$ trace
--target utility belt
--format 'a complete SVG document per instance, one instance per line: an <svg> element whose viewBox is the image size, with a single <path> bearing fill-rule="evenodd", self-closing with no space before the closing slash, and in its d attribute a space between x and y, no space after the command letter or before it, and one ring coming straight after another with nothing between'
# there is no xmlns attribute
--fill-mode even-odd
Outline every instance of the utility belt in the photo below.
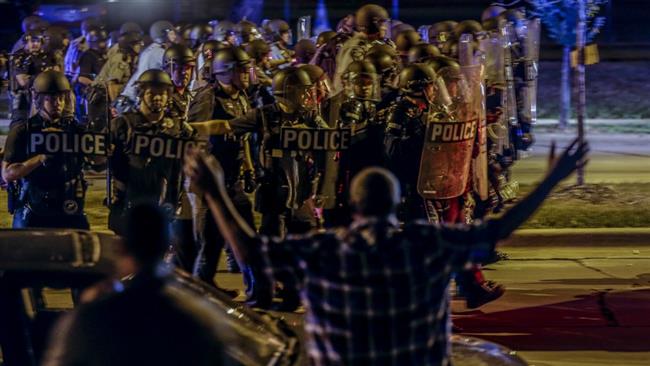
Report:
<svg viewBox="0 0 650 366"><path fill-rule="evenodd" d="M83 213L84 209L85 194L88 186L86 181L82 178L76 178L64 183L64 190L46 190L40 188L28 181L23 181L21 185L18 201L22 206L29 208L29 210L40 216L51 216L64 214L69 215L79 215Z"/></svg>

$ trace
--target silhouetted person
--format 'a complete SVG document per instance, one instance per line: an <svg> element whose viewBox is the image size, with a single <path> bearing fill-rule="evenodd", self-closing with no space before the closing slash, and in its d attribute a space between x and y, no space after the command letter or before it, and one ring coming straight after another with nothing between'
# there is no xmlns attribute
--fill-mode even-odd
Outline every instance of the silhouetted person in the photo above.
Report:
<svg viewBox="0 0 650 366"><path fill-rule="evenodd" d="M507 237L533 214L556 185L583 164L589 147L575 140L566 150L541 184L500 218L470 225L430 224L426 222L409 222L400 230L395 217L395 209L400 197L398 181L392 173L382 168L366 168L353 179L350 191L350 202L354 212L353 222L349 228L304 236L294 236L282 241L260 237L239 215L228 196L221 167L213 156L190 155L186 161L185 172L205 194L206 199L221 230L240 262L262 267L271 279L280 276L293 276L300 289L302 301L306 309L305 330L308 335L306 349L313 365L448 365L450 322L448 288L452 273L478 260L477 253L491 254L497 242Z"/></svg>
<svg viewBox="0 0 650 366"><path fill-rule="evenodd" d="M224 364L221 342L218 337L216 320L199 298L178 288L167 284L167 269L162 262L168 241L168 224L164 214L156 207L141 205L133 208L128 215L128 226L124 242L126 254L131 256L135 265L135 273L133 279L124 290L116 292L96 301L81 306L65 316L51 334L51 343L43 362L45 366L81 365L94 366L114 365L127 366L145 365L170 366L200 365L211 366Z"/></svg>

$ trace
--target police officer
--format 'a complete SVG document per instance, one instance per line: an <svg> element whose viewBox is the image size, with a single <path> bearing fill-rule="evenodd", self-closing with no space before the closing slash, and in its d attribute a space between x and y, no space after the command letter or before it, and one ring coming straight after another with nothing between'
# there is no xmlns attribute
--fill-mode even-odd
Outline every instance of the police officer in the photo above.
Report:
<svg viewBox="0 0 650 366"><path fill-rule="evenodd" d="M23 37L25 44L24 48L18 51L10 56L10 87L12 103L11 107L12 121L23 120L29 116L31 108L29 90L35 77L43 71L53 67L52 61L48 54L42 49L42 35L40 31L28 31Z"/></svg>
<svg viewBox="0 0 650 366"><path fill-rule="evenodd" d="M162 65L163 55L166 48L177 41L177 36L173 24L168 21L162 20L153 23L150 28L149 32L153 42L141 52L138 62L138 66L121 94L122 98L119 103L125 107L119 109L128 109L136 100L137 95L135 85L141 74L148 70L153 69L162 70Z"/></svg>
<svg viewBox="0 0 650 366"><path fill-rule="evenodd" d="M223 20L218 22L216 26L214 26L213 31L213 39L219 42L226 44L230 46L234 46L237 44L236 25L230 21L226 20Z"/></svg>
<svg viewBox="0 0 650 366"><path fill-rule="evenodd" d="M264 40L258 39L251 42L247 45L246 50L254 64L255 79L248 91L249 98L252 107L256 108L263 105L272 104L274 101L271 91L272 79L271 62L271 48Z"/></svg>
<svg viewBox="0 0 650 366"><path fill-rule="evenodd" d="M23 35L31 31L42 32L49 27L49 23L44 19L38 16L34 15L26 16L21 23L21 27ZM24 48L25 46L25 41L24 37L20 37L15 43L11 49L11 53L14 53Z"/></svg>
<svg viewBox="0 0 650 366"><path fill-rule="evenodd" d="M20 181L20 191L15 209L13 224L13 228L43 227L88 229L89 225L83 210L87 185L82 172L83 156L63 153L52 155L37 154L31 151L29 146L31 133L50 131L60 131L73 133L82 131L75 120L64 116L66 98L65 94L70 93L70 85L64 74L58 71L49 70L39 74L33 82L34 104L38 114L13 126L10 131L6 142L4 159L2 163L2 174L5 181L9 183Z"/></svg>
<svg viewBox="0 0 650 366"><path fill-rule="evenodd" d="M342 46L336 57L336 72L333 80L336 93L342 89L341 76L351 62L357 60L362 60L369 49L376 44L387 44L394 48L395 46L391 40L386 38L389 25L388 22L389 18L386 9L376 4L367 4L358 9L355 15L355 25L357 32L354 36L346 41Z"/></svg>
<svg viewBox="0 0 650 366"><path fill-rule="evenodd" d="M294 52L288 48L292 43L292 35L290 27L286 21L279 19L274 19L269 22L267 26L273 41L271 45L271 50L272 66L274 70L285 68L292 62L294 56Z"/></svg>
<svg viewBox="0 0 650 366"><path fill-rule="evenodd" d="M81 23L80 28L81 35L78 37L72 40L66 52L64 60L65 68L65 73L69 80L73 80L77 71L79 59L82 53L88 49L88 45L86 42L86 34L92 29L103 28L103 26L99 20L95 18L84 19Z"/></svg>
<svg viewBox="0 0 650 366"><path fill-rule="evenodd" d="M206 23L202 23L194 25L190 28L189 39L189 47L196 51L200 46L202 44L209 39L213 32L213 28L210 24Z"/></svg>
<svg viewBox="0 0 650 366"><path fill-rule="evenodd" d="M178 124L165 114L174 86L169 75L164 70L147 70L139 77L136 83L136 87L138 94L138 109L131 112L126 112L111 121L110 126L110 140L113 147L113 153L109 161L114 191L110 205L109 222L109 228L121 236L124 232L126 211L140 201L156 204L162 204L172 213L178 198L169 194L173 185L172 168L172 160L144 155L139 156L133 153L131 144L136 134L177 137L178 129Z"/></svg>
<svg viewBox="0 0 650 366"><path fill-rule="evenodd" d="M247 53L239 47L228 47L216 51L211 61L211 84L198 90L195 98L190 105L188 117L190 122L200 122L214 120L226 120L242 116L251 109L245 90L250 86L251 60ZM224 162L224 168L227 173L225 177L228 187L240 213L249 221L253 223L252 204L243 191L240 181L240 171L242 164L242 139L231 134L210 137L211 153ZM196 224L201 243L201 247L195 269L195 274L207 283L214 284L213 279L216 271L224 241L215 224L206 206L200 204L195 207L197 211ZM250 285L247 294L250 301L257 301L251 281L246 282ZM229 261L229 266L232 271L238 271L234 257L230 256ZM250 275L244 268L245 276ZM267 295L264 302L270 301Z"/></svg>
<svg viewBox="0 0 650 366"><path fill-rule="evenodd" d="M236 26L235 28L238 39L237 42L238 45L245 48L248 43L255 39L261 39L262 36L257 28L256 24L250 21L246 20L241 20Z"/></svg>
<svg viewBox="0 0 650 366"><path fill-rule="evenodd" d="M397 51L402 62L405 65L409 63L409 59L408 58L410 49L415 46L423 42L418 32L412 29L410 30L405 30L400 33L396 37L395 42Z"/></svg>
<svg viewBox="0 0 650 366"><path fill-rule="evenodd" d="M347 225L351 219L351 212L348 202L347 192L349 192L351 179L364 168L372 166L381 166L385 164L383 144L384 127L375 116L377 103L380 99L379 77L373 64L368 61L353 61L343 75L343 91L330 99L329 121L335 121L335 127L352 129L351 143L349 150L338 152L333 154L329 153L324 181L321 187L321 203L326 207L324 211L325 225L329 227ZM340 106L336 113L336 105ZM331 170L336 171L333 175Z"/></svg>
<svg viewBox="0 0 650 366"><path fill-rule="evenodd" d="M86 113L92 116L103 115L102 111L90 111L89 99L90 93L89 87L100 72L106 61L106 51L108 35L106 31L97 27L89 30L86 34L86 44L89 48L82 53L79 59L78 67L75 73L74 88L77 99L78 106L77 111L77 119L81 121L87 118Z"/></svg>

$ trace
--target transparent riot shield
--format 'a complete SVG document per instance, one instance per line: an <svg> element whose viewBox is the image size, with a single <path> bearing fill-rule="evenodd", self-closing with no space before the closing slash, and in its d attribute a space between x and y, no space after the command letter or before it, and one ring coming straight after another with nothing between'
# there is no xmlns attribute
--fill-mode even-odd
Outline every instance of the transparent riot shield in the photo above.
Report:
<svg viewBox="0 0 650 366"><path fill-rule="evenodd" d="M504 21L502 21L500 25L501 36L503 40L504 56L504 74L506 86L506 113L509 125L514 126L518 124L516 93L514 78L514 64L512 48L516 42L514 39L514 30L511 24Z"/></svg>
<svg viewBox="0 0 650 366"><path fill-rule="evenodd" d="M531 124L536 122L537 118L537 84L538 68L539 54L540 32L540 19L530 19L527 23L527 31L524 46L525 79L526 85L526 92L524 96L524 112Z"/></svg>
<svg viewBox="0 0 650 366"><path fill-rule="evenodd" d="M486 112L488 137L491 143L490 146L491 151L500 155L509 145L509 130L507 110L507 98L505 76L505 67L504 42L499 32L491 32L488 38L484 40L481 44L485 57L486 103Z"/></svg>
<svg viewBox="0 0 650 366"><path fill-rule="evenodd" d="M460 196L465 192L470 176L470 167L473 149L478 129L480 113L477 109L475 93L480 92L480 85L476 85L478 79L468 79L462 70L447 67L439 70L439 74L445 85L449 96L452 102L447 109L447 113L429 113L426 128L424 145L422 153L417 188L420 195L426 199L447 199Z"/></svg>
<svg viewBox="0 0 650 366"><path fill-rule="evenodd" d="M485 63L486 61L485 54L479 50L474 49L471 34L464 34L460 36L459 45L459 60L461 64L461 70L467 79L470 90L472 109L478 114L478 123L475 144L475 151L472 160L472 188L478 195L481 200L487 200L489 196L488 165L487 144L487 123L485 101Z"/></svg>
<svg viewBox="0 0 650 366"><path fill-rule="evenodd" d="M296 34L297 38L296 42L301 40L304 39L310 39L312 36L311 20L311 16L303 16L298 19L297 26L297 30Z"/></svg>

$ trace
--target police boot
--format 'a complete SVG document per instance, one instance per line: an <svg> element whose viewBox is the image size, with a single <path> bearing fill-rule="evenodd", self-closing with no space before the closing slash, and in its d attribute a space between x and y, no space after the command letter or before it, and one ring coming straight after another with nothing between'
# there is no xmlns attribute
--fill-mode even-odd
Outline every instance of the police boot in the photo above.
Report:
<svg viewBox="0 0 650 366"><path fill-rule="evenodd" d="M478 308L501 297L505 291L504 287L491 281L483 280L482 273L478 267L475 267L474 269L462 272L457 274L456 279L458 287L458 292L465 297L467 308L472 309Z"/></svg>

